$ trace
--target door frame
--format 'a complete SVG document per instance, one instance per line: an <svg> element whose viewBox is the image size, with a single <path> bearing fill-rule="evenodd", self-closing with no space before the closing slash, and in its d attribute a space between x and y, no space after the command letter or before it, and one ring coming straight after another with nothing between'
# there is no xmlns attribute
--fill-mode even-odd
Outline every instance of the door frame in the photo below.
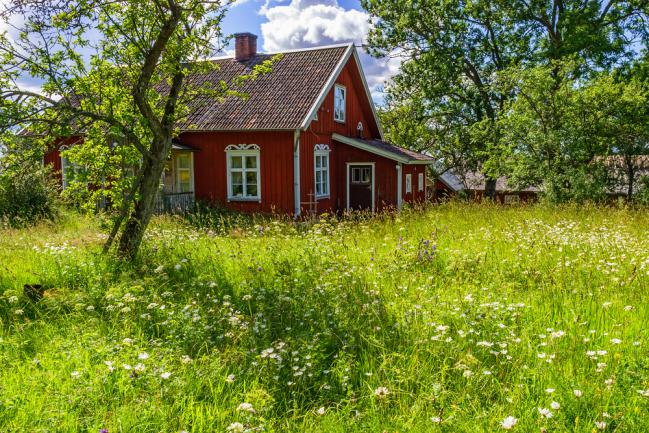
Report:
<svg viewBox="0 0 649 433"><path fill-rule="evenodd" d="M350 166L354 166L358 165L363 166L371 166L372 179L371 182L371 194L372 212L375 212L375 162L346 162L346 210L349 211L350 209Z"/></svg>

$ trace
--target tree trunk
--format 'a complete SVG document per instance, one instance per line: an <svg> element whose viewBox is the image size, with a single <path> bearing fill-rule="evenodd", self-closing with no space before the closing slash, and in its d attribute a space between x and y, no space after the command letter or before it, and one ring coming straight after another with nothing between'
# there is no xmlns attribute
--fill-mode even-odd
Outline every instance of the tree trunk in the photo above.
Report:
<svg viewBox="0 0 649 433"><path fill-rule="evenodd" d="M124 229L121 235L118 250L119 256L133 260L136 256L143 238L146 229L153 214L156 198L159 190L161 177L169 150L171 141L169 139L169 144L161 146L162 150L151 155L151 158L146 159L142 168L143 171L134 208L127 221Z"/></svg>
<svg viewBox="0 0 649 433"><path fill-rule="evenodd" d="M628 183L627 188L627 202L631 202L633 199L634 188L634 183L635 169L632 158L627 158L626 162L627 174L628 179L627 180Z"/></svg>
<svg viewBox="0 0 649 433"><path fill-rule="evenodd" d="M492 201L496 201L496 179L493 179L489 177L485 176L485 197Z"/></svg>

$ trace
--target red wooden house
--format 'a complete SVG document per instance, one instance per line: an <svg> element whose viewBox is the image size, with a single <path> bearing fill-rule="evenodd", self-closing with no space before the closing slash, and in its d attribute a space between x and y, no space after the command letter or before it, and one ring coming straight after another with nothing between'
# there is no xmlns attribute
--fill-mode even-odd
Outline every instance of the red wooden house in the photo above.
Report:
<svg viewBox="0 0 649 433"><path fill-rule="evenodd" d="M189 197L240 211L253 212L276 212L298 214L309 210L318 212L399 207L405 202L424 201L426 196L426 167L434 161L429 157L382 141L382 132L354 44L347 44L283 52L280 60L274 63L272 73L244 83L240 90L247 94L247 98L231 98L218 102L206 97L193 100L190 113L175 143L163 180L163 192L168 197ZM272 55L256 53L256 36L249 33L236 34L235 57L215 59L220 68L205 74L191 76L191 80L230 81ZM46 160L61 172L65 184L65 162L56 150L46 155Z"/></svg>

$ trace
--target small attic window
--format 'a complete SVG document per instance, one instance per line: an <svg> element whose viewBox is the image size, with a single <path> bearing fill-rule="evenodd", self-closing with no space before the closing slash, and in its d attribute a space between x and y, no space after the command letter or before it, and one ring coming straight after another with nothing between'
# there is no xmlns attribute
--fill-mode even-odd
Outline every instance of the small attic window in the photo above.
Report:
<svg viewBox="0 0 649 433"><path fill-rule="evenodd" d="M334 91L334 119L335 121L344 123L346 115L346 89L344 86L336 84Z"/></svg>

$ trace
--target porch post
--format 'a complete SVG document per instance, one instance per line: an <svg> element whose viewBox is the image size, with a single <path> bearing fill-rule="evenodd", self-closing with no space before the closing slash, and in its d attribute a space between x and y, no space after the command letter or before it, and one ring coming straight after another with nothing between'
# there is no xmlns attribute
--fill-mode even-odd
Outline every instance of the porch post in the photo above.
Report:
<svg viewBox="0 0 649 433"><path fill-rule="evenodd" d="M403 164L399 163L394 167L396 168L397 176L397 209L401 211L402 203L402 165Z"/></svg>
<svg viewBox="0 0 649 433"><path fill-rule="evenodd" d="M300 179L300 130L296 129L294 133L294 212L296 218L300 215L301 207Z"/></svg>

